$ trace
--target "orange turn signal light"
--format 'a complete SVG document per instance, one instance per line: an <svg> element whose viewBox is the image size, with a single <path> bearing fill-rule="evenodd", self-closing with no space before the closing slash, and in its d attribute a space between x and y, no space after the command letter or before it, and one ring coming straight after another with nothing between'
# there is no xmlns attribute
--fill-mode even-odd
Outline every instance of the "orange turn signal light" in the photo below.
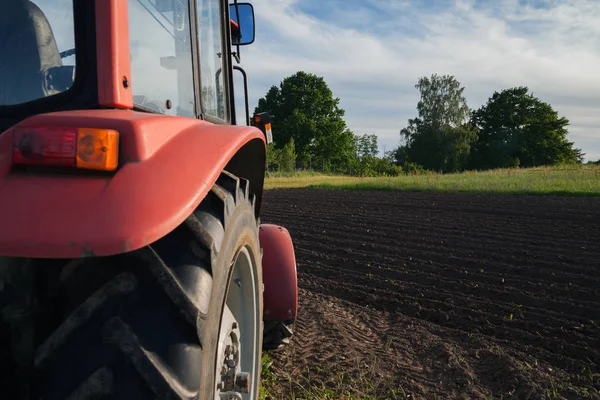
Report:
<svg viewBox="0 0 600 400"><path fill-rule="evenodd" d="M98 129L80 128L78 131L78 138L77 142L78 148L76 162L77 168L111 171L116 170L118 162L118 141L119 135L117 131L105 129Z"/></svg>
<svg viewBox="0 0 600 400"><path fill-rule="evenodd" d="M46 126L20 126L14 128L13 139L13 163L24 165L57 166L107 171L115 171L118 165L119 134L116 130L89 128L81 128Z"/></svg>

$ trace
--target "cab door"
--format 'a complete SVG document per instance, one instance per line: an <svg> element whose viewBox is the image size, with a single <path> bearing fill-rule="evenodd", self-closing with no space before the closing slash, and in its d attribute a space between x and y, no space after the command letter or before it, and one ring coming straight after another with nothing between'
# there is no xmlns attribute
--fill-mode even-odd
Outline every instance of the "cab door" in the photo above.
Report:
<svg viewBox="0 0 600 400"><path fill-rule="evenodd" d="M203 119L219 124L229 124L234 123L235 119L232 102L232 81L230 52L228 5L225 0L196 0L200 75L200 90L199 97Z"/></svg>

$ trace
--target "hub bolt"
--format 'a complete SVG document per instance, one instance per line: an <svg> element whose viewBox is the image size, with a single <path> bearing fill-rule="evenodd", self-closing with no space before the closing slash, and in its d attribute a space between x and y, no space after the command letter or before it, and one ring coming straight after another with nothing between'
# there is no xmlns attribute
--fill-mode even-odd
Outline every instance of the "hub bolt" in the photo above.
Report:
<svg viewBox="0 0 600 400"><path fill-rule="evenodd" d="M241 372L236 374L235 379L235 386L236 390L242 393L249 393L250 391L251 381L251 377L249 373L243 372Z"/></svg>

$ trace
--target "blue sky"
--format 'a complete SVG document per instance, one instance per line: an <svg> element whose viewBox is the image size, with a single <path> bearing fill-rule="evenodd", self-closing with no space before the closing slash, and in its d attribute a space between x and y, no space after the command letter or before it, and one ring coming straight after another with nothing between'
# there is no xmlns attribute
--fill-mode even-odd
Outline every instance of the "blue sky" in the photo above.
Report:
<svg viewBox="0 0 600 400"><path fill-rule="evenodd" d="M323 76L345 110L347 124L356 134L373 133L379 137L380 151L393 149L399 143L399 132L416 113L418 94L414 86L419 77L434 73L455 75L465 87L465 94L471 108L479 108L497 90L518 86L527 86L534 94L552 105L559 114L571 120L569 139L585 152L588 160L600 160L600 23L600 0L253 0L256 17L256 43L242 48L242 65L249 74L250 101L252 109L269 88L299 70ZM243 103L238 101L238 113L243 113Z"/></svg>

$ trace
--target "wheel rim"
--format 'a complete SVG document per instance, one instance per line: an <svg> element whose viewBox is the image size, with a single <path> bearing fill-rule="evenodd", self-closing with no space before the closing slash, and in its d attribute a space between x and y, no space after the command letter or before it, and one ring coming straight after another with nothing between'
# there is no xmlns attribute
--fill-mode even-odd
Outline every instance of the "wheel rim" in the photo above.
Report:
<svg viewBox="0 0 600 400"><path fill-rule="evenodd" d="M258 347L259 323L259 295L256 272L257 268L248 249L244 247L237 254L234 260L220 324L216 369L215 399L253 400L256 388L260 366L260 351Z"/></svg>

